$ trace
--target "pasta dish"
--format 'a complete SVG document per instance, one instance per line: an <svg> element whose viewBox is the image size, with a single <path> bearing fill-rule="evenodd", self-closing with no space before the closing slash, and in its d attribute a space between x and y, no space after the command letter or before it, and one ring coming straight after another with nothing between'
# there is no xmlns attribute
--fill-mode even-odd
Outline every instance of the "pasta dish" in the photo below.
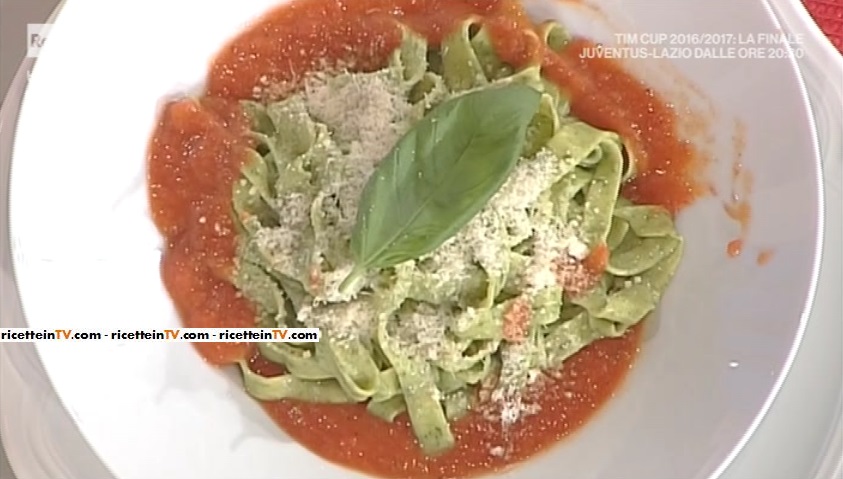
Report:
<svg viewBox="0 0 843 479"><path fill-rule="evenodd" d="M567 116L567 102L553 85L543 82L537 65L512 74L495 60L483 30L470 39L468 21L441 45L441 74L429 69L426 42L408 30L388 69L370 73L344 74L310 81L305 92L267 106L247 104L260 142L234 191L233 205L244 234L236 284L259 308L266 325L319 327L325 334L314 350L283 343L264 343L263 356L284 366L290 374L272 379L259 378L244 367L247 389L261 399L293 398L318 402L367 402L369 412L389 421L406 409L422 449L437 454L454 446L447 422L467 412L477 387L491 387L491 398L501 401L501 421L513 422L530 407L521 401L522 390L540 374L598 338L619 336L654 308L681 258L682 244L668 212L659 206L633 205L618 196L620 183L634 174L633 164L624 160L619 137ZM451 237L437 230L493 192L493 185L501 189ZM553 24L544 29L550 39L565 35ZM384 267L354 270L366 263Z"/></svg>
<svg viewBox="0 0 843 479"><path fill-rule="evenodd" d="M336 29L347 33L302 69L292 62L287 79L241 62L242 84L223 71L224 57L212 68L208 95L167 105L152 141L150 156L150 200L157 224L169 243L161 273L186 324L199 326L320 328L321 340L316 344L262 343L253 351L243 344L200 344L200 352L214 364L239 364L247 393L267 404L285 404L287 419L277 421L292 432L292 410L347 407L342 424L380 424L395 435L405 426L416 449L400 466L378 458L367 465L336 452L325 456L379 475L398 477L464 476L499 468L537 452L575 426L568 426L526 448L517 444L538 422L562 375L575 373L578 354L614 342L636 348L637 325L657 307L679 265L684 245L672 218L686 197L669 192L691 190L679 155L674 159L679 169L655 178L665 141L648 150L645 137L605 123L594 110L578 109L578 79L554 76L551 63L582 44L556 22L529 23L517 2L430 1L450 13L421 28L424 10L413 1L363 2L356 11L335 0L298 0L253 29L265 37L299 12L302 33L336 13ZM460 466L461 442L481 441L460 426L484 423L495 433L481 437L489 460ZM255 44L258 35L229 48L229 55ZM360 41L371 48L361 55L339 56L330 48L359 54ZM519 33L520 46L499 39ZM658 180L664 188L644 188ZM324 449L302 440L321 454Z"/></svg>

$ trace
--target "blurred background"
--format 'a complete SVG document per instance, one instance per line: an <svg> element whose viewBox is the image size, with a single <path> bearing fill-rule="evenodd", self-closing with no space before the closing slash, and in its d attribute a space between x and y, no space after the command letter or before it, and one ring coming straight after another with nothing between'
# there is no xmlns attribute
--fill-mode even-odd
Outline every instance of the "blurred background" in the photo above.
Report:
<svg viewBox="0 0 843 479"><path fill-rule="evenodd" d="M4 96L22 60L26 54L26 31L28 23L44 23L60 0L0 0L0 102ZM6 478L0 473L0 477Z"/></svg>
<svg viewBox="0 0 843 479"><path fill-rule="evenodd" d="M32 23L44 23L60 0L0 0L0 104L4 97L18 68L26 54L27 24ZM14 475L9 464L2 443L4 438L0 437L0 479L15 479Z"/></svg>

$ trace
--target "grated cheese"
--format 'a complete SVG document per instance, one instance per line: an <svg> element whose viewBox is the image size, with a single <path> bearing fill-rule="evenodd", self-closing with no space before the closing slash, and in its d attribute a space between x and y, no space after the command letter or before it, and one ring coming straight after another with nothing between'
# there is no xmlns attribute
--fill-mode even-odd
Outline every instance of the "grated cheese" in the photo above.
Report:
<svg viewBox="0 0 843 479"><path fill-rule="evenodd" d="M402 312L398 314L396 319L389 324L388 328L391 336L397 338L400 349L413 357L421 358L431 361L438 360L454 352L449 348L445 333L446 327L442 317L448 314L443 308L426 303L420 303L409 312Z"/></svg>
<svg viewBox="0 0 843 479"><path fill-rule="evenodd" d="M319 173L320 188L316 201L299 193L286 193L272 205L279 214L281 224L275 228L262 228L255 237L259 247L273 259L273 267L285 272L309 272L307 284L317 303L349 301L353 296L341 296L338 291L340 284L353 267L350 256L339 264L331 264L329 271L323 271L325 252L350 239L357 213L357 204L366 183L379 162L414 122L416 113L407 99L407 88L390 69L372 73L318 72L305 77L300 83L301 91L285 100L305 120L311 118L317 122L315 142L311 150L319 150L327 155L326 166ZM307 243L305 236L312 214L317 214L330 230L324 235L337 239L332 242ZM260 80L262 93L274 88L286 88L290 86L273 84L265 77ZM315 251L306 251L310 245Z"/></svg>
<svg viewBox="0 0 843 479"><path fill-rule="evenodd" d="M370 338L375 334L376 309L370 298L362 295L341 296L337 288L354 266L349 254L339 262L325 258L337 244L348 244L356 219L358 202L366 183L379 163L424 111L408 103L408 88L391 69L371 73L325 72L311 74L297 83L272 84L268 78L261 78L254 97L265 100L300 89L294 96L303 106L302 113L317 122L314 147L329 155L314 199L303 193L286 192L271 206L279 212L280 226L258 230L254 241L271 259L273 269L301 277L315 301L302 307L297 315L306 326L323 328L335 339ZM533 351L527 338L531 313L529 295L556 284L566 287L586 281L581 261L589 254L576 221L561 223L546 211L538 211L536 204L566 171L552 150L543 149L531 158L521 158L507 181L484 208L463 229L430 254L418 260L434 289L466 279L480 266L493 281L505 280L512 248L529 240L532 251L524 276L518 279L525 291L525 302L514 309L500 346L501 370L493 385L485 384L481 390L491 409L484 411L509 430L520 418L539 412L539 405L530 400L529 388L540 388L542 375L532 364ZM388 325L389 334L407 354L430 361L461 358L467 345L451 337L446 328L458 315L448 307L422 303L401 310ZM315 213L336 240L313 243L308 231ZM498 445L489 451L494 456L503 456L507 451ZM463 317L472 315L470 307Z"/></svg>
<svg viewBox="0 0 843 479"><path fill-rule="evenodd" d="M531 351L528 342L519 343L502 343L501 348L502 365L497 387L492 391L491 400L500 408L499 412L501 425L505 429L512 427L523 415L534 414L539 411L539 405L525 402L525 390L528 385L531 368L530 361Z"/></svg>

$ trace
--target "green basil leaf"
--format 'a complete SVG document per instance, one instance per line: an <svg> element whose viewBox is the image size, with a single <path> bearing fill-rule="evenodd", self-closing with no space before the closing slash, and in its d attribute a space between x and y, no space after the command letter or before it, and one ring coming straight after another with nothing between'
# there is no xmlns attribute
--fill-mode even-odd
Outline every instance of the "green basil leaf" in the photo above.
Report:
<svg viewBox="0 0 843 479"><path fill-rule="evenodd" d="M523 150L527 127L538 109L541 95L535 89L522 85L510 85L471 92L440 104L412 128L383 160L368 181L362 195L351 243L357 266L343 285L347 288L370 268L385 268L422 256L434 250L464 227L487 203L503 184L515 166Z"/></svg>

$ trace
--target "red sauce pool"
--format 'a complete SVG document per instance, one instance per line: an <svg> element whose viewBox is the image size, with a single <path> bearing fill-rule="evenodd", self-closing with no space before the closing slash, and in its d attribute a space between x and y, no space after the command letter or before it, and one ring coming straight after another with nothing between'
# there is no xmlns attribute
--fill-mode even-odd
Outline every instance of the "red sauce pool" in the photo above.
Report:
<svg viewBox="0 0 843 479"><path fill-rule="evenodd" d="M292 82L327 63L343 62L363 71L381 68L401 39L393 20L397 17L436 44L462 19L475 14L490 28L498 55L516 67L540 57L545 75L571 95L573 114L594 125L621 133L639 164L638 177L624 187L624 194L634 201L661 204L675 213L707 191L693 180L701 164L689 144L678 137L675 112L651 90L610 59L581 59L579 53L593 44L578 38L560 54L545 50L526 29L533 28L519 3L513 0L297 0L270 13L224 47L210 68L205 98L170 102L163 110L149 146L149 199L156 225L167 240L161 267L163 280L186 327L253 327L254 310L225 279L230 274L235 256L235 233L230 213L231 187L243 160L245 120L235 101L252 97L254 89L268 83ZM547 381L540 399L541 412L525 418L505 436L499 425L474 412L452 425L458 446L435 459L422 456L404 415L389 424L368 414L362 405L320 405L288 400L264 403L265 410L288 434L323 458L378 476L408 478L464 477L500 470L543 451L579 427L614 394L635 359L641 334L639 325L622 338L598 341L570 359L562 372ZM226 365L248 357L254 370L266 375L279 374L278 368L253 354L247 345L237 343L197 344L198 351L210 364ZM489 452L506 441L509 453L498 457Z"/></svg>

